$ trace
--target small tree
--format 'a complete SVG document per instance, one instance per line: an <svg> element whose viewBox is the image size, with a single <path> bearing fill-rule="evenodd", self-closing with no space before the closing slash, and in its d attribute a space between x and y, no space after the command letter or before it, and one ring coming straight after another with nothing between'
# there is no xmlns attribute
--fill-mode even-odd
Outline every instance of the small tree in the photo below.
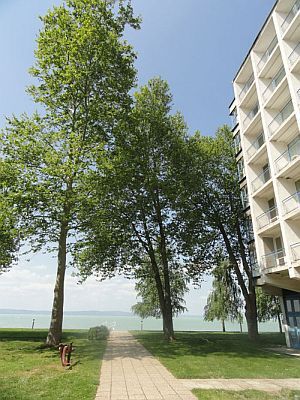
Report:
<svg viewBox="0 0 300 400"><path fill-rule="evenodd" d="M160 305L157 289L150 262L146 261L141 269L136 273L137 281L135 288L138 297L139 297L143 300L132 306L133 313L139 316L143 319L150 317L161 318L163 314ZM184 296L188 290L187 283L188 279L179 272L178 267L173 271L171 267L170 272L171 302L172 302L172 313L174 317L186 311ZM160 265L160 274L163 283L163 270Z"/></svg>
<svg viewBox="0 0 300 400"><path fill-rule="evenodd" d="M204 320L211 321L216 319L222 322L222 329L225 333L225 320L238 321L241 326L243 318L242 315L242 309L243 303L240 296L241 295L239 287L232 275L232 268L228 262L229 261L223 261L212 272L214 278L212 285L213 289L211 293L209 294L205 308Z"/></svg>
<svg viewBox="0 0 300 400"><path fill-rule="evenodd" d="M280 302L278 296L269 295L263 292L261 288L256 288L256 300L257 304L258 322L264 322L277 319L280 333L282 333L282 329L281 318L282 316Z"/></svg>

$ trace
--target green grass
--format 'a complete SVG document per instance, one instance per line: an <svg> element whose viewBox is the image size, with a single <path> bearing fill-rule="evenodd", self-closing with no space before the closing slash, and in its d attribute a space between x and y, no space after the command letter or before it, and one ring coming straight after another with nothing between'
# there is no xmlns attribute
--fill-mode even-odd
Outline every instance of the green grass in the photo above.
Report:
<svg viewBox="0 0 300 400"><path fill-rule="evenodd" d="M248 390L236 392L235 391L213 390L200 390L196 389L198 390L193 390L193 392L199 399L204 400L296 400L300 399L300 391L283 391L279 393L268 393L260 391L252 390Z"/></svg>
<svg viewBox="0 0 300 400"><path fill-rule="evenodd" d="M72 342L76 349L72 355L72 369L67 369L61 366L58 349L41 348L47 334L46 330L0 329L0 400L33 400L40 399L47 400L70 399L90 400L94 399L97 387L99 383L100 362L105 348L105 341L97 341L91 342L87 340L87 331L65 331L62 342Z"/></svg>
<svg viewBox="0 0 300 400"><path fill-rule="evenodd" d="M255 343L249 341L247 334L229 333L196 332L176 333L176 341L169 343L165 341L161 333L157 332L134 332L134 334L143 345L156 357L178 378L275 378L299 378L300 374L300 362L299 358L285 355L278 355L274 353L266 351L266 348L285 344L284 336L276 333L261 334L259 342Z"/></svg>

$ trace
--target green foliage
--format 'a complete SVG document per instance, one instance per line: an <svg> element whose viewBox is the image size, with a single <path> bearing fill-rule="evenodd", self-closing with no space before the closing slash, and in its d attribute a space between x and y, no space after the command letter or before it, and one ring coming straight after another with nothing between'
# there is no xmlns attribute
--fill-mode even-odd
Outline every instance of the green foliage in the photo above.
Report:
<svg viewBox="0 0 300 400"><path fill-rule="evenodd" d="M212 285L212 292L209 294L205 308L204 320L211 321L215 319L222 321L228 320L242 322L243 318L242 313L243 302L242 302L240 289L236 281L232 275L232 268L228 262L229 261L223 261L212 272L214 278Z"/></svg>
<svg viewBox="0 0 300 400"><path fill-rule="evenodd" d="M159 78L154 78L135 95L134 106L127 122L116 137L115 145L110 154L109 167L105 176L96 173L90 183L90 188L94 189L93 196L94 200L93 209L97 211L97 219L90 212L89 207L85 208L86 225L90 228L88 233L79 244L75 262L79 267L83 278L96 271L101 277L111 276L117 271L125 273L128 277L133 276L139 271L146 257L150 260L162 311L168 308L167 315L172 315L170 293L170 271L174 268L180 271L180 245L178 241L178 219L173 206L178 193L174 171L174 165L180 158L182 148L186 135L186 127L180 114L171 115L172 97L167 83ZM162 267L163 281L159 272L159 266Z"/></svg>
<svg viewBox="0 0 300 400"><path fill-rule="evenodd" d="M88 339L91 340L106 340L109 335L109 330L106 326L102 325L101 326L91 327L88 332Z"/></svg>
<svg viewBox="0 0 300 400"><path fill-rule="evenodd" d="M265 322L273 319L278 319L281 315L281 308L279 298L276 296L269 295L263 292L261 288L258 287L256 290L256 298L258 317L259 322Z"/></svg>
<svg viewBox="0 0 300 400"><path fill-rule="evenodd" d="M155 281L149 260L145 260L141 268L136 275L137 281L135 285L135 289L137 296L141 298L141 301L132 306L132 312L144 319L149 317L162 318L162 313L161 309ZM188 289L187 284L188 278L177 270L170 269L170 281L171 295L172 313L174 317L186 311L184 296ZM160 272L162 283L164 279L162 269L160 265Z"/></svg>

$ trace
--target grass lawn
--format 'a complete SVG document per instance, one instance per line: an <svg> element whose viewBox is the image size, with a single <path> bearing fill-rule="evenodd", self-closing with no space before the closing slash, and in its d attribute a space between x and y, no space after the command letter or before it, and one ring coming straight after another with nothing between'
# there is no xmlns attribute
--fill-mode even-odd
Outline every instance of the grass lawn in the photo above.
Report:
<svg viewBox="0 0 300 400"><path fill-rule="evenodd" d="M72 369L66 369L60 365L59 350L41 348L47 334L47 330L4 329L0 329L0 400L33 400L38 399L49 400L68 399L93 400L99 381L100 363L105 347L106 341L95 341L91 342L87 340L87 331L65 331L62 342L73 342L76 351L72 355Z"/></svg>
<svg viewBox="0 0 300 400"><path fill-rule="evenodd" d="M293 400L300 399L300 391L283 391L279 393L269 393L253 390L248 390L237 392L233 391L215 390L193 390L193 393L201 400L251 400Z"/></svg>
<svg viewBox="0 0 300 400"><path fill-rule="evenodd" d="M300 378L300 362L299 358L285 355L278 355L264 350L268 347L273 347L280 344L285 345L284 336L276 333L261 333L259 343L253 343L248 339L247 334L229 333L197 332L184 332L176 333L176 341L169 343L164 339L161 332L133 332L139 341L156 357L178 378L289 378Z"/></svg>

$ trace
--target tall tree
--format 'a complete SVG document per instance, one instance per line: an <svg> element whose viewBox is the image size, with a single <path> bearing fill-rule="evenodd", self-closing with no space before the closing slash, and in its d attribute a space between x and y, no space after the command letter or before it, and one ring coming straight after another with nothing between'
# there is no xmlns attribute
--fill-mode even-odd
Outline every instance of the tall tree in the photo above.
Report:
<svg viewBox="0 0 300 400"><path fill-rule="evenodd" d="M135 101L129 125L123 127L126 133L117 137L110 161L110 172L104 177L97 175L90 184L97 183L94 195L95 205L99 210L97 219L91 220L87 209L87 225L91 227L90 232L78 247L77 264L81 265L81 274L84 276L97 271L104 276L109 276L118 270L134 276L145 258L149 259L156 287L159 305L162 314L165 337L170 340L174 338L172 300L170 277L171 269L181 271L178 237L177 239L178 220L173 204L179 192L173 173L173 165L180 158L182 145L186 135L186 127L180 114L170 115L172 98L167 83L159 78L154 78L135 95ZM95 259L91 260L91 253ZM105 237L106 243L102 244Z"/></svg>
<svg viewBox="0 0 300 400"><path fill-rule="evenodd" d="M247 323L249 337L255 341L258 334L255 288L252 276L252 271L249 259L247 240L247 233L244 227L245 217L240 197L236 166L232 142L232 134L229 128L225 126L219 129L215 137L206 137L196 133L188 141L185 154L185 161L180 167L181 184L183 189L178 204L180 219L183 223L179 233L182 237L182 241L185 245L185 251L195 257L190 273L199 275L199 270L210 268L217 263L220 254L225 255L233 269L242 293L245 304L245 315Z"/></svg>
<svg viewBox="0 0 300 400"><path fill-rule="evenodd" d="M279 298L275 296L264 293L261 288L256 288L256 295L257 305L258 321L260 322L264 322L277 319L280 333L282 333L282 326L281 322L282 316L281 308Z"/></svg>
<svg viewBox="0 0 300 400"><path fill-rule="evenodd" d="M228 261L223 261L216 267L215 267L212 273L213 277L212 290L208 297L206 306L205 307L204 319L208 321L218 320L222 322L222 329L225 333L225 320L236 321L241 323L243 318L242 313L243 302L241 298L240 289L232 275L232 270Z"/></svg>
<svg viewBox="0 0 300 400"><path fill-rule="evenodd" d="M122 119L126 118L131 102L128 92L134 86L136 74L133 65L135 58L132 48L122 37L126 25L138 28L138 20L134 18L130 3L123 1L117 7L115 1L103 0L66 0L64 4L53 8L42 19L43 27L37 40L36 61L30 71L36 83L27 89L33 99L43 110L40 114L36 113L31 117L24 115L10 119L9 124L1 139L5 160L13 160L19 173L19 186L15 188L14 201L18 206L23 231L29 239L32 250L36 251L44 247L57 250L57 272L50 328L47 339L47 345L56 345L60 340L62 331L64 292L64 282L68 252L72 255L74 243L83 233L85 227L78 222L78 217L86 200L89 189L87 184L89 174L101 165L98 161L104 157L113 131Z"/></svg>

